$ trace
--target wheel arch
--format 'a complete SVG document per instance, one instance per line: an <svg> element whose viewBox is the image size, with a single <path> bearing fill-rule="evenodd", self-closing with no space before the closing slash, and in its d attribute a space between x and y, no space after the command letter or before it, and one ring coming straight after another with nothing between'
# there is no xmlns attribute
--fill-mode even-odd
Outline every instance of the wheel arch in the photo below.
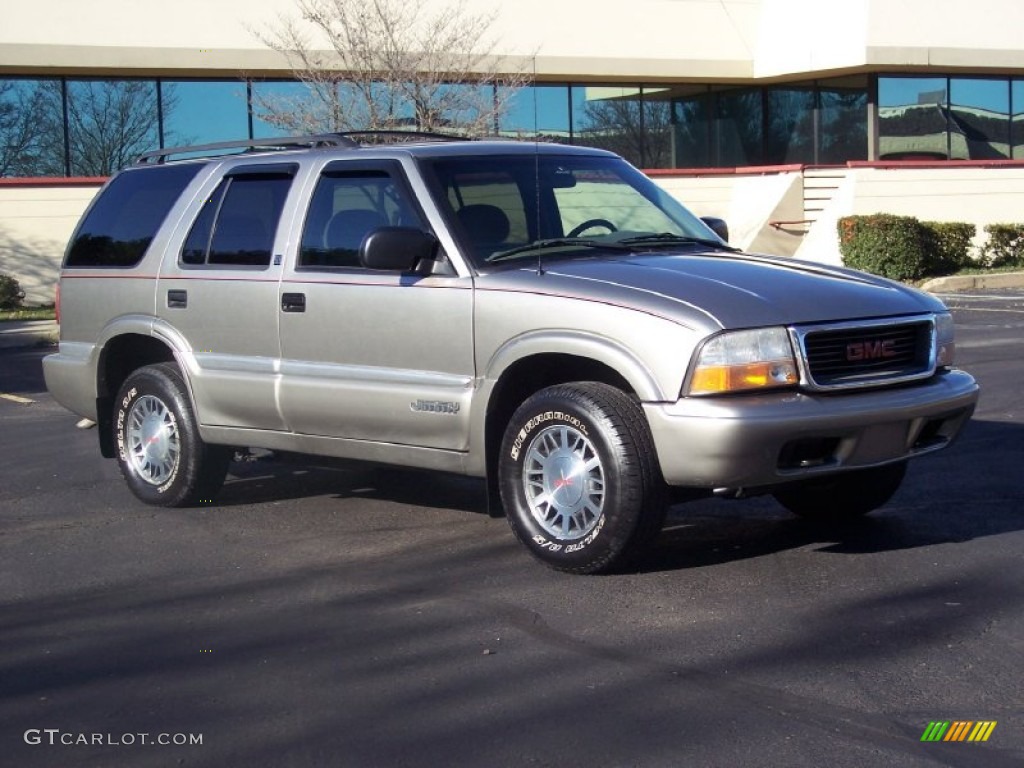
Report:
<svg viewBox="0 0 1024 768"><path fill-rule="evenodd" d="M123 382L134 371L147 365L168 362L180 363L174 349L168 341L152 334L152 321L139 327L135 324L125 324L116 332L110 333L104 341L98 354L96 369L96 390L97 394L96 411L101 454L108 459L117 455L112 434L112 420L114 400Z"/></svg>
<svg viewBox="0 0 1024 768"><path fill-rule="evenodd" d="M502 509L497 482L497 462L505 427L515 410L532 394L549 386L585 381L602 382L642 399L643 395L629 378L606 360L569 352L539 351L510 361L490 384L486 409L480 431L483 445L483 472L486 477L490 509L495 516ZM653 386L653 380L648 380L648 386Z"/></svg>

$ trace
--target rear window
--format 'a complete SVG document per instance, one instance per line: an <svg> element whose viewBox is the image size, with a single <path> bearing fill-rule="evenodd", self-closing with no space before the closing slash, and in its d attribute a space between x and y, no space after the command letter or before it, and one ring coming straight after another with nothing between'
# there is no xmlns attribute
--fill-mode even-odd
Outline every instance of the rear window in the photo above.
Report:
<svg viewBox="0 0 1024 768"><path fill-rule="evenodd" d="M139 263L177 198L202 167L198 164L184 164L124 172L114 178L102 192L81 223L69 248L64 267L99 267L128 268Z"/></svg>

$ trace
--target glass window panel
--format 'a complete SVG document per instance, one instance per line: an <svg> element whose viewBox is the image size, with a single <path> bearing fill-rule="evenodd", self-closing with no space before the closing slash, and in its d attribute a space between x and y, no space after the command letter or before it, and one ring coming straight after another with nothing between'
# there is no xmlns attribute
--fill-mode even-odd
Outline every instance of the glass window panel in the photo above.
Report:
<svg viewBox="0 0 1024 768"><path fill-rule="evenodd" d="M510 95L504 113L499 120L501 135L513 137L536 137L549 140L568 142L570 137L569 102L569 87L562 85L539 85L520 88Z"/></svg>
<svg viewBox="0 0 1024 768"><path fill-rule="evenodd" d="M671 94L668 88L648 86L642 88L643 128L642 138L643 142L643 168L665 168L672 167L672 107Z"/></svg>
<svg viewBox="0 0 1024 768"><path fill-rule="evenodd" d="M1015 80L1011 84L1012 108L1011 121L1012 157L1016 159L1024 158L1024 80Z"/></svg>
<svg viewBox="0 0 1024 768"><path fill-rule="evenodd" d="M0 78L0 177L23 176L62 176L66 174L63 124L63 102L60 82L56 80L9 78Z"/></svg>
<svg viewBox="0 0 1024 768"><path fill-rule="evenodd" d="M1010 157L1009 115L1010 111L1010 87L1008 79L957 78L950 80L950 146L952 159L1000 159Z"/></svg>
<svg viewBox="0 0 1024 768"><path fill-rule="evenodd" d="M825 164L845 163L850 160L866 160L868 156L867 116L868 96L866 79L861 78L842 78L819 83L819 129L817 162Z"/></svg>
<svg viewBox="0 0 1024 768"><path fill-rule="evenodd" d="M772 88L767 90L767 105L768 115L765 142L766 153L763 161L769 164L810 163L815 162L814 143L814 90L810 87Z"/></svg>
<svg viewBox="0 0 1024 768"><path fill-rule="evenodd" d="M252 87L253 137L258 138L311 134L343 129L332 121L331 113L332 99L339 104L328 88L314 89L301 82L291 81L272 81L262 82L254 81Z"/></svg>
<svg viewBox="0 0 1024 768"><path fill-rule="evenodd" d="M237 176L228 180L229 186L220 205L206 263L212 265L269 266L276 228L292 179L288 176Z"/></svg>
<svg viewBox="0 0 1024 768"><path fill-rule="evenodd" d="M675 100L673 104L673 167L688 168L707 167L713 165L710 146L711 130L712 98L709 92L699 94Z"/></svg>
<svg viewBox="0 0 1024 768"><path fill-rule="evenodd" d="M357 253L366 235L379 227L394 226L423 227L413 205L402 186L388 172L361 170L339 174L331 172L322 176L316 187L303 230L298 265L301 268L361 267Z"/></svg>
<svg viewBox="0 0 1024 768"><path fill-rule="evenodd" d="M717 158L715 164L724 167L730 167L763 164L763 121L762 90L728 90L717 93L715 129L715 139L717 146Z"/></svg>
<svg viewBox="0 0 1024 768"><path fill-rule="evenodd" d="M152 80L72 80L67 83L68 93L67 111L71 176L108 176L132 163L142 152L158 147L158 116L156 83Z"/></svg>
<svg viewBox="0 0 1024 768"><path fill-rule="evenodd" d="M65 263L65 267L130 267L139 263L175 202L200 169L199 165L168 165L152 168L131 170L117 176L92 207L77 230Z"/></svg>
<svg viewBox="0 0 1024 768"><path fill-rule="evenodd" d="M879 159L947 159L949 155L946 109L948 103L945 78L881 77L878 82L879 100L878 106L879 120Z"/></svg>
<svg viewBox="0 0 1024 768"><path fill-rule="evenodd" d="M634 165L642 167L646 165L641 92L640 87L600 86L572 86L573 120L573 144L603 148L617 153Z"/></svg>
<svg viewBox="0 0 1024 768"><path fill-rule="evenodd" d="M161 82L164 146L175 146L241 139L248 138L248 123L246 97L246 83L239 81L176 81L166 80Z"/></svg>

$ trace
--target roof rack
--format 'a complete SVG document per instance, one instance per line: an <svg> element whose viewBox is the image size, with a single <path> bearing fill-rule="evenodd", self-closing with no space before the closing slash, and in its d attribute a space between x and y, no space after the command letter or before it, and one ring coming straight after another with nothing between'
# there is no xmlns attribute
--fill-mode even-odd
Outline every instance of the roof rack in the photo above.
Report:
<svg viewBox="0 0 1024 768"><path fill-rule="evenodd" d="M281 150L299 147L347 147L354 148L359 146L358 142L336 133L281 137L270 137L262 139L226 141L195 145L169 147L143 153L136 160L136 165L164 164L174 155L209 153L204 156L230 154L232 149L248 152Z"/></svg>
<svg viewBox="0 0 1024 768"><path fill-rule="evenodd" d="M299 147L322 148L356 148L367 145L392 144L408 141L463 141L471 140L467 137L439 133L396 129L380 129L339 132L301 136L273 137L249 140L239 140L163 148L142 153L136 160L136 165L164 164L176 155L190 155L194 157L210 157L241 152L275 151Z"/></svg>

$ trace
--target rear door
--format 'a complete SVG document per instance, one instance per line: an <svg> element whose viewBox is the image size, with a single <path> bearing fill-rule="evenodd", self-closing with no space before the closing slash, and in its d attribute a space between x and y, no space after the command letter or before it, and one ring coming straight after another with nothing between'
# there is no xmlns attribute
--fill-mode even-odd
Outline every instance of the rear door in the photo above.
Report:
<svg viewBox="0 0 1024 768"><path fill-rule="evenodd" d="M368 270L359 265L358 248L365 235L380 226L404 226L430 230L398 162L358 160L329 163L316 180L297 251L290 257L283 277L279 306L282 361L281 406L288 428L298 433L404 445L461 450L467 447L469 404L474 374L472 327L472 278L448 274L420 274Z"/></svg>
<svg viewBox="0 0 1024 768"><path fill-rule="evenodd" d="M274 163L239 167L210 182L188 212L194 222L165 259L157 290L157 314L179 332L192 349L197 369L189 373L202 424L276 430L285 428L276 400L277 370L280 354L278 320L278 295L282 266L275 254L282 253L284 242L278 240L279 224L298 168L295 164Z"/></svg>

